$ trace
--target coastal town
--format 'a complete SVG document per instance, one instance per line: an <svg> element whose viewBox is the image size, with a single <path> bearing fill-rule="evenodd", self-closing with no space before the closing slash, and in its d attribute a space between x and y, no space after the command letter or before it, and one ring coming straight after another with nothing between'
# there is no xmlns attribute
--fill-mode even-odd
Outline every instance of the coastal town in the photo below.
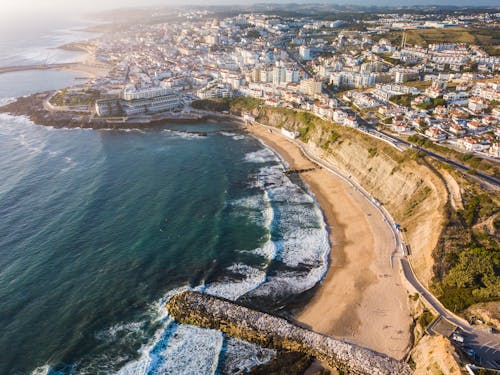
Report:
<svg viewBox="0 0 500 375"><path fill-rule="evenodd" d="M318 10L308 4L287 9L278 5L234 8L201 7L137 10L128 20L94 25L86 31L95 35L87 40L65 44L61 48L83 54L80 62L0 68L0 73L34 69L66 69L85 74L70 87L20 97L0 108L0 112L27 117L34 123L59 128L125 129L132 134L146 134L141 127L158 127L167 134L182 134L183 139L211 140L215 136L258 140L268 153L282 161L277 169L285 176L275 185L294 180L319 206L330 246L327 270L300 308L285 303L275 311L253 312L249 301L211 297L209 283L198 290L179 293L168 304L176 321L222 331L227 335L273 349L302 353L308 361L301 373L325 374L338 370L356 373L492 374L500 368L498 301L499 166L500 154L500 45L498 9L380 8L370 11L340 7ZM271 206L282 197L274 197L268 180L259 186ZM205 131L201 119L211 119L224 125L221 130ZM312 260L305 258L296 265L300 272ZM229 323L237 314L232 311L243 311L234 324ZM234 276L244 279L245 275L234 268Z"/></svg>
<svg viewBox="0 0 500 375"><path fill-rule="evenodd" d="M442 15L380 14L374 19L353 22L317 19L310 17L291 17L253 13L224 17L205 10L182 11L177 22L140 25L104 35L79 45L92 52L95 64L108 69L107 74L76 87L56 93L47 103L53 111L86 112L110 122L123 121L144 122L167 115L182 118L194 113L190 104L199 99L229 98L242 96L260 99L267 106L293 108L306 111L334 123L363 130L368 126L411 140L423 138L458 151L494 159L500 157L500 80L498 76L500 61L497 51L463 41L478 27L498 22L498 14L481 13L466 16ZM457 42L426 43L425 37L436 33L450 33Z"/></svg>

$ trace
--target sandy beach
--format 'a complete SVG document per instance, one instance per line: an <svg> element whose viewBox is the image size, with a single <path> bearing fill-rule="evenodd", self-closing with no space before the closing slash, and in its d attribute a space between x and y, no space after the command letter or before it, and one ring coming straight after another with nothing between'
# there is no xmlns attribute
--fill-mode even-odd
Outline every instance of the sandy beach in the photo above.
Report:
<svg viewBox="0 0 500 375"><path fill-rule="evenodd" d="M330 234L331 249L329 269L318 290L308 305L296 315L297 320L317 332L344 339L399 359L403 358L409 348L411 319L407 302L407 293L401 283L397 259L391 266L390 257L395 247L392 233L379 212L368 200L349 184L329 171L318 167L303 155L299 147L292 141L283 136L277 131L272 131L257 124L246 128L253 134L276 151L286 160L290 168L299 169L316 168L312 171L301 173L302 180L307 184L323 210Z"/></svg>

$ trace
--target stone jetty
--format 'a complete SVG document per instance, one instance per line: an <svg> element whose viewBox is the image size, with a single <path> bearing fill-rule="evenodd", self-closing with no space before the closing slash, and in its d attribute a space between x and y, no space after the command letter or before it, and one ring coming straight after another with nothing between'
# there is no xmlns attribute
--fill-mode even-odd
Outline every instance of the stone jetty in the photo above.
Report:
<svg viewBox="0 0 500 375"><path fill-rule="evenodd" d="M228 300L193 291L185 291L172 297L166 305L170 313L178 322L207 328L218 329L231 336L259 344L264 347L302 353L309 355L326 362L331 366L352 374L365 375L386 375L390 374L407 375L412 373L410 367L405 363L365 348L310 331L293 324L286 320L269 314L253 310Z"/></svg>

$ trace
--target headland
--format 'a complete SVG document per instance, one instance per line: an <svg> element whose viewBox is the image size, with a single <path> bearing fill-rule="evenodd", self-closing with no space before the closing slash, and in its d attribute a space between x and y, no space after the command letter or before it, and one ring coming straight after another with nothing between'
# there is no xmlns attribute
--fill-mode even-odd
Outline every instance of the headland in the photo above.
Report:
<svg viewBox="0 0 500 375"><path fill-rule="evenodd" d="M56 93L51 91L47 92L38 93L24 97L17 98L16 101L0 107L0 113L7 113L18 116L23 116L29 118L34 124L45 126L50 126L56 128L70 128L115 129L145 128L158 126L167 122L185 123L194 122L206 119L229 119L229 116L213 112L202 111L182 112L169 112L162 114L157 114L149 116L128 117L98 117L87 111L69 110L58 110L49 103L50 98Z"/></svg>

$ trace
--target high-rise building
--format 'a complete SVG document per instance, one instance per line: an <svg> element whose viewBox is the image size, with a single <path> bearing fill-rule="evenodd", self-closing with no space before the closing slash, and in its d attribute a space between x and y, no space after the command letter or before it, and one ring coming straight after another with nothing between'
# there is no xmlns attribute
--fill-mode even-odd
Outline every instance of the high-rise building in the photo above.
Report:
<svg viewBox="0 0 500 375"><path fill-rule="evenodd" d="M299 82L300 78L298 69L290 68L288 69L286 69L285 78L285 82L288 83L294 82L295 83Z"/></svg>
<svg viewBox="0 0 500 375"><path fill-rule="evenodd" d="M286 78L286 69L283 67L274 67L273 70L272 82L274 85L278 85L285 82Z"/></svg>
<svg viewBox="0 0 500 375"><path fill-rule="evenodd" d="M311 79L305 79L300 82L300 90L304 93L308 95L311 95L320 94L322 90L322 81L314 78L309 78Z"/></svg>
<svg viewBox="0 0 500 375"><path fill-rule="evenodd" d="M308 61L306 60L311 60L311 51L309 47L305 46L300 46L299 49L299 54L302 60Z"/></svg>

